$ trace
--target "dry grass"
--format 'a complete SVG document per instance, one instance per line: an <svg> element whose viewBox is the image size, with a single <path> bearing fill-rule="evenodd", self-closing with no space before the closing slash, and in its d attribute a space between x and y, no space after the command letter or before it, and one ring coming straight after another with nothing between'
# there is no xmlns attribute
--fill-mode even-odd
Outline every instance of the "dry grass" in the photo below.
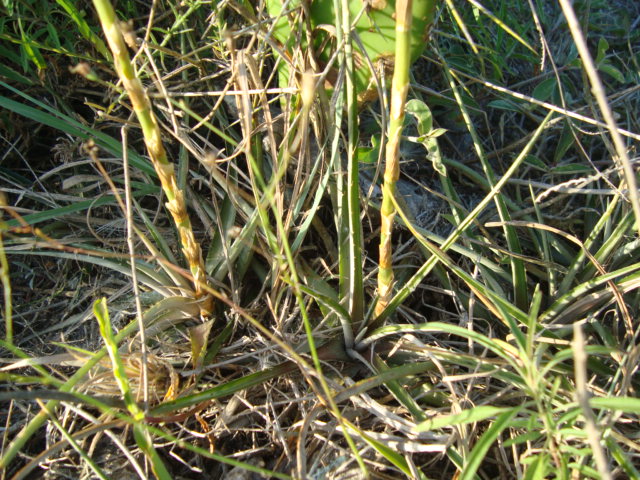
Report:
<svg viewBox="0 0 640 480"><path fill-rule="evenodd" d="M497 20L484 13L474 18L469 5L440 4L430 46L413 68L409 96L428 105L433 129L425 136L415 115L405 122L397 200L401 224L392 233L394 289L378 326L371 318L376 299L380 204L375 172L359 193L361 214L346 202L349 145L363 169L380 173L386 117L379 101L357 105L339 94L345 59L336 53L332 66L305 46L311 33L299 7L286 13L293 28L291 45L282 44L265 9L225 0L215 5L118 4L120 18L135 18L127 38L136 73L152 103L168 157L175 165L175 186L184 197L196 240L202 245L208 284L200 287L217 299L210 318L205 318L193 297L193 272L181 259L180 242L129 101L107 54L90 34L76 40L83 23L71 14L16 4L0 26L0 53L6 61L0 98L3 149L0 156L0 191L7 196L0 232L8 265L3 272L5 334L0 399L4 409L1 452L2 478L149 478L155 466L134 431L143 424L171 478L410 478L634 478L639 467L637 378L638 244L633 209L625 193L638 155L638 33L618 27L640 15L634 1L619 10L603 2L575 6L623 144L614 147L558 7L484 3ZM94 317L93 301L105 296L132 394L146 414L143 421L132 420ZM300 99L302 72L314 70L313 101ZM436 205L427 222L416 221L423 205ZM96 33L97 19L89 9L83 19ZM362 241L348 233L355 220L362 230ZM57 31L58 47L50 34L36 33L43 26ZM618 161L622 148L629 159L625 173ZM39 65L37 52L50 60L46 69ZM83 76L66 68L81 63ZM131 195L130 210L117 202ZM358 247L361 265L348 253ZM95 143L94 158L83 147Z"/></svg>

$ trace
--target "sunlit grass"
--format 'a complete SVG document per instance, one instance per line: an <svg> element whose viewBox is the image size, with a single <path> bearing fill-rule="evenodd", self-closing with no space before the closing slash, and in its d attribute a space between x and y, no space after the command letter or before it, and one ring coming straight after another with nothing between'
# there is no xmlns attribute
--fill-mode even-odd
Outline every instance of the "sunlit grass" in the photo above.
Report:
<svg viewBox="0 0 640 480"><path fill-rule="evenodd" d="M4 295L0 402L7 406L0 467L18 479L48 468L52 475L118 477L122 467L141 478L199 478L203 471L226 479L236 467L274 478L344 478L356 471L371 478L638 478L637 415L639 245L630 178L638 132L636 32L625 36L602 20L612 8L603 2L573 5L585 25L570 25L574 38L586 34L594 65L577 53L559 7L522 2L438 2L434 15L416 16L417 1L388 2L377 12L375 3L330 0L307 4L272 1L173 4L118 2L117 19L101 1L102 27L96 14L63 0L51 5L5 2L0 28L2 138L9 145L0 164L2 203L0 274ZM596 74L602 95L589 96ZM617 124L599 116L609 107ZM419 30L401 28L410 17Z"/></svg>

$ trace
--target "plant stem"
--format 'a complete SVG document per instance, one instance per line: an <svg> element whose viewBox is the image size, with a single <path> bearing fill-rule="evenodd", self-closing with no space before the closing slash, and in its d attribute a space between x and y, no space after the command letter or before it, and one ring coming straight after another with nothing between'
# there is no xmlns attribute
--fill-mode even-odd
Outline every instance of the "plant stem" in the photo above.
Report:
<svg viewBox="0 0 640 480"><path fill-rule="evenodd" d="M384 179L382 190L383 197L381 208L381 227L379 251L378 298L375 310L375 316L379 315L386 307L392 297L394 276L392 266L392 232L395 213L395 209L392 198L395 193L396 183L399 177L399 148L404 118L404 110L409 84L410 52L411 40L410 35L412 19L412 0L398 0L396 4L396 57L391 89L391 104L386 151Z"/></svg>
<svg viewBox="0 0 640 480"><path fill-rule="evenodd" d="M167 155L162 143L159 125L153 113L149 99L132 65L124 39L121 25L109 0L94 0L94 5L98 13L107 40L114 57L115 68L131 100L134 110L142 128L145 144L167 199L166 206L173 218L178 230L183 252L193 277L196 298L202 298L201 311L205 316L212 312L213 302L211 296L206 293L207 281L201 249L195 238L187 212L183 193L178 187L173 164L169 162Z"/></svg>
<svg viewBox="0 0 640 480"><path fill-rule="evenodd" d="M13 331L12 308L12 291L9 270L9 265L6 254L2 237L5 226L2 217L2 207L7 207L7 201L5 193L0 191L0 284L2 282L4 299L4 311L3 311L5 322L5 340L9 345L13 345Z"/></svg>

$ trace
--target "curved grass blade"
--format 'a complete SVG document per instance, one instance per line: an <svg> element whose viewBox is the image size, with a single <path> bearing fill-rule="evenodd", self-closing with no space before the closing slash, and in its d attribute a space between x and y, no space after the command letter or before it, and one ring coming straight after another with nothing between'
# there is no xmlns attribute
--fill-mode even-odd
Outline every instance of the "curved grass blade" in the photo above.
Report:
<svg viewBox="0 0 640 480"><path fill-rule="evenodd" d="M39 430L47 419L46 411L42 410L27 423L13 439L0 458L0 470L6 469L15 457L22 449L33 435ZM58 390L64 393L72 392L74 388L107 354L107 350L104 346L100 351L97 352L66 381ZM138 326L138 321L136 319L132 321L117 334L114 339L117 345L134 332ZM46 407L48 410L52 411L58 406L60 402L55 400L47 402ZM160 308L153 312L149 311L144 314L143 319L145 323L150 320L149 313L157 315Z"/></svg>
<svg viewBox="0 0 640 480"><path fill-rule="evenodd" d="M416 426L416 432L422 432L439 429L446 427L479 422L511 410L511 408L505 407L482 406L478 406L458 413L445 415L439 415L435 417L427 419Z"/></svg>
<svg viewBox="0 0 640 480"><path fill-rule="evenodd" d="M514 296L515 304L521 309L525 309L528 304L528 297L526 273L523 261L518 257L522 254L522 250L516 230L508 225L504 225L504 232L509 251L516 255L509 256L512 270L512 284L514 288ZM466 106L460 94L458 87L454 81L449 68L445 61L444 72L447 78L465 122L468 131L473 141L473 144L489 185L493 187L496 183L496 177L492 167L488 161L483 149L481 140L474 126L473 122ZM507 222L511 219L507 205L500 190L494 196L495 204L500 218L502 222Z"/></svg>
<svg viewBox="0 0 640 480"><path fill-rule="evenodd" d="M103 480L109 480L105 474L95 461L91 457L77 442L64 426L59 421L55 413L51 411L39 401L38 402L41 408L46 412L49 417L49 419L54 425L63 437L87 464L97 477Z"/></svg>
<svg viewBox="0 0 640 480"><path fill-rule="evenodd" d="M96 49L107 61L111 61L111 56L107 47L104 43L91 29L83 17L74 4L69 0L55 0L67 13L76 24L81 35L87 40L94 45Z"/></svg>
<svg viewBox="0 0 640 480"><path fill-rule="evenodd" d="M615 460L618 463L628 476L628 478L640 478L640 473L633 464L627 453L622 450L622 449L612 436L605 438L605 442L608 449L611 453L611 455Z"/></svg>
<svg viewBox="0 0 640 480"><path fill-rule="evenodd" d="M401 333L418 332L448 333L470 339L486 348L487 348L516 368L518 368L517 362L517 351L513 346L503 341L496 339L492 339L481 334L458 326L437 322L428 322L428 323L409 325L404 324L384 326L374 331L358 344L358 348L362 348L385 336Z"/></svg>
<svg viewBox="0 0 640 480"><path fill-rule="evenodd" d="M301 285L300 286L301 291L316 300L320 306L337 315L341 323L344 325L344 322L349 322L349 315L345 308L341 306L339 302L334 298L323 294L311 288Z"/></svg>
<svg viewBox="0 0 640 480"><path fill-rule="evenodd" d="M86 211L91 208L96 208L101 206L117 204L117 199L112 195L105 195L98 198L75 202L65 206L51 209L44 211L25 215L21 218L29 225L33 225L50 220L58 220L66 215ZM17 219L6 221L6 226L10 228L21 226ZM145 190L132 192L135 197L141 197L151 192Z"/></svg>
<svg viewBox="0 0 640 480"><path fill-rule="evenodd" d="M134 437L139 447L149 459L154 473L159 480L171 480L172 477L155 449L150 433L144 424L145 413L137 404L132 393L126 371L118 350L117 342L113 332L109 315L106 298L102 298L94 303L93 310L99 325L100 331L112 364L113 374L122 394L126 406L132 417Z"/></svg>
<svg viewBox="0 0 640 480"><path fill-rule="evenodd" d="M403 472L408 478L414 478L413 472L406 461L402 456L402 455L380 442L370 437L349 423L348 423L356 435L363 440L373 448L381 455ZM418 471L418 478L421 480L427 480L427 479L422 472Z"/></svg>
<svg viewBox="0 0 640 480"><path fill-rule="evenodd" d="M94 140L99 147L118 157L122 157L122 145L120 141L102 132L88 127L66 115L1 81L0 85L17 95L40 108L34 108L0 95L0 106L20 115L53 128L84 140ZM133 166L143 172L155 178L156 174L150 162L135 152L129 150L128 155Z"/></svg>
<svg viewBox="0 0 640 480"><path fill-rule="evenodd" d="M498 27L506 32L525 47L535 54L538 54L534 48L516 32L511 28L507 25L499 18L489 10L476 0L467 0L477 8L496 24Z"/></svg>
<svg viewBox="0 0 640 480"><path fill-rule="evenodd" d="M483 199L456 228L439 248L445 253L451 247L499 192L510 178L524 161L531 150L546 127L552 116L550 112L541 123L523 149L500 180L498 180L490 191ZM417 287L429 273L439 260L434 254L430 259L426 261L407 283L400 288L385 310L376 318L376 322L371 322L374 328L380 326L385 319L395 311L398 307Z"/></svg>
<svg viewBox="0 0 640 480"><path fill-rule="evenodd" d="M546 325L552 321L559 322L563 318L568 318L572 315L577 315L583 308L592 308L596 305L600 305L613 297L613 292L607 289L591 292L595 289L624 275L629 275L615 282L618 288L623 294L640 286L640 274L632 274L640 268L640 263L637 263L597 277L592 280L583 283L577 286L554 302L549 308L540 315L538 324Z"/></svg>
<svg viewBox="0 0 640 480"><path fill-rule="evenodd" d="M487 308L493 313L506 325L510 328L511 332L517 340L520 348L524 349L526 341L518 323L522 325L528 325L528 317L526 314L506 300L500 294L485 286L456 265L445 253L422 237L415 229L406 216L403 210L396 204L396 210L403 219L405 224L417 240L426 248L446 267L452 271L467 284L472 291L477 295L484 305Z"/></svg>
<svg viewBox="0 0 640 480"><path fill-rule="evenodd" d="M14 254L44 256L74 260L78 260L97 265L119 272L127 276L131 276L131 268L126 260L119 261L102 257L99 250L94 250L97 255L85 255L56 251L48 251L26 250L26 246L21 249L15 248L6 248ZM166 297L174 296L170 287L173 283L169 277L163 272L159 272L154 266L142 261L138 261L136 265L138 276L138 280L145 285Z"/></svg>
<svg viewBox="0 0 640 480"><path fill-rule="evenodd" d="M460 476L460 480L473 480L477 472L486 456L489 449L503 431L508 428L511 421L523 407L513 407L500 414L478 441L466 460L465 464Z"/></svg>
<svg viewBox="0 0 640 480"><path fill-rule="evenodd" d="M385 382L385 384L389 390L394 396L411 414L416 421L423 421L427 418L422 409L414 399L401 385L397 380L392 379ZM382 359L379 355L375 355L373 359L373 364L377 371L381 373L384 373L390 370L386 363Z"/></svg>

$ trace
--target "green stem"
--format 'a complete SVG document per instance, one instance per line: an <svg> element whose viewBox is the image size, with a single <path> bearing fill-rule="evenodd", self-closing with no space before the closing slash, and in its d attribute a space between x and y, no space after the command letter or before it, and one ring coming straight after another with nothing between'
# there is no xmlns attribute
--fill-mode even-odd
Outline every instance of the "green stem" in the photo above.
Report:
<svg viewBox="0 0 640 480"><path fill-rule="evenodd" d="M179 234L183 252L194 279L195 297L204 299L201 305L202 314L209 315L213 307L211 297L204 292L207 281L201 249L195 238L187 211L183 193L178 186L173 164L169 161L162 143L160 127L153 113L149 99L136 73L129 56L123 35L122 27L109 0L94 0L94 5L98 13L103 29L114 58L115 68L131 100L133 107L142 129L145 143L167 199L166 206L173 218Z"/></svg>
<svg viewBox="0 0 640 480"><path fill-rule="evenodd" d="M6 227L6 225L0 216L0 281L3 285L4 305L5 333L5 340L9 345L13 345L13 332L12 309L12 291L9 270L9 265L4 247L2 235ZM5 194L0 192L0 207L6 207L7 205ZM0 210L0 215L1 215L2 210Z"/></svg>
<svg viewBox="0 0 640 480"><path fill-rule="evenodd" d="M354 66L350 33L350 16L347 2L343 1L342 9L343 17L342 26L344 30L345 48L346 82L347 126L348 124L347 147L348 168L347 179L347 206L349 214L349 238L350 280L349 293L350 297L349 310L352 323L356 326L363 320L364 308L362 254L361 256L362 240L360 213L359 166L356 151L358 140L358 108Z"/></svg>
<svg viewBox="0 0 640 480"><path fill-rule="evenodd" d="M392 266L392 233L395 211L393 200L397 181L399 177L399 148L404 118L405 103L409 85L410 51L411 44L412 0L398 0L396 4L396 54L394 72L391 89L391 103L386 152L384 180L382 189L383 197L381 207L381 227L379 251L378 300L375 310L376 317L382 313L392 298L394 276Z"/></svg>

